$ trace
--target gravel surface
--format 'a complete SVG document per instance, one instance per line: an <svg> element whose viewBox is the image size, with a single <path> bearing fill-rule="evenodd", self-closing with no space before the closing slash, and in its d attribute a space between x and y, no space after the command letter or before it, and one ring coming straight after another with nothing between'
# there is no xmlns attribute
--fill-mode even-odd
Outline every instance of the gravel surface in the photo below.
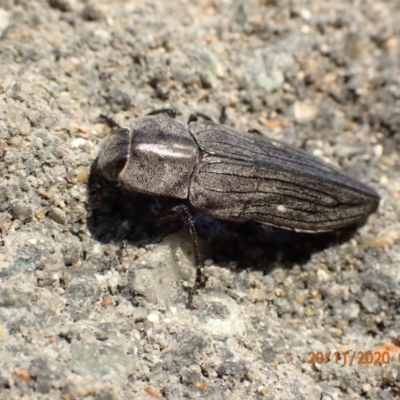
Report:
<svg viewBox="0 0 400 400"><path fill-rule="evenodd" d="M286 0L254 1L158 1L0 0L0 399L264 399L392 399L400 397L400 273L400 158L400 1L358 1ZM104 113L121 124L163 106L175 108L184 122L193 111L205 112L217 121L222 107L227 107L227 124L241 130L256 128L269 136L303 148L333 164L377 190L382 198L379 208L358 231L312 236L281 232L263 232L252 226L221 223L197 214L207 284L196 297L197 310L187 309L187 289L194 281L193 253L188 231L177 223L159 227L137 217L155 206L144 196L126 197L103 185L89 170L109 129L97 116ZM120 251L121 240L131 234L125 251Z"/></svg>

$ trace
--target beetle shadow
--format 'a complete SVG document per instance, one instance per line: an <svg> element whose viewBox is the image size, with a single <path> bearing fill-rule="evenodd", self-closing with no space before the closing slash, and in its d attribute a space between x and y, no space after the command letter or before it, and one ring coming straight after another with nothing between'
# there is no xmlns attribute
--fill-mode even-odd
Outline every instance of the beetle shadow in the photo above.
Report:
<svg viewBox="0 0 400 400"><path fill-rule="evenodd" d="M153 243L157 237L162 237L163 229L143 218L143 215L150 215L157 211L158 206L155 200L149 196L143 195L139 193L125 193L115 189L104 180L97 172L97 158L91 166L87 188L87 210L88 212L87 223L88 228L93 238L102 243L107 243L114 242L121 243L126 239L129 243L133 243L138 245L143 244Z"/></svg>
<svg viewBox="0 0 400 400"><path fill-rule="evenodd" d="M296 264L306 264L313 254L321 251L328 247L348 241L355 233L357 226L351 226L347 228L331 232L314 234L303 233L266 227L253 223L239 223L217 220L193 211L198 233L201 239L201 248L206 250L202 254L205 259L211 259L218 265L230 267L234 264L237 269L249 268L263 270L266 274L278 264L282 267L290 269ZM131 244L138 246L159 242L167 235L183 228L183 223L179 220L158 225L153 221L146 220L143 216L156 215L159 209L159 205L153 197L137 193L125 193L115 189L105 182L97 173L95 160L91 168L87 189L88 228L93 238L102 243L116 242L121 244L125 239Z"/></svg>
<svg viewBox="0 0 400 400"><path fill-rule="evenodd" d="M219 265L230 265L233 261L238 269L248 268L262 270L267 274L278 265L289 270L296 264L306 264L314 253L322 251L327 248L347 241L353 237L356 231L356 226L331 232L313 234L309 233L302 233L275 228L265 227L255 223L235 223L212 220L206 230L199 229L200 236L208 235L211 258ZM197 226L201 226L201 222L197 222Z"/></svg>

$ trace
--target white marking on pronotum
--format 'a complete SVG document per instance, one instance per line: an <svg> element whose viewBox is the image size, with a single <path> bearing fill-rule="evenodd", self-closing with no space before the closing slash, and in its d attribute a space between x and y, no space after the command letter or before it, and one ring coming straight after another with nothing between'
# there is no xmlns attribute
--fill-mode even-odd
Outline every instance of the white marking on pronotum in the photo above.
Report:
<svg viewBox="0 0 400 400"><path fill-rule="evenodd" d="M193 155L184 148L180 149L178 144L168 144L168 145L152 143L141 143L136 145L136 149L148 153L152 153L157 155L162 158L166 157L181 158L189 158Z"/></svg>
<svg viewBox="0 0 400 400"><path fill-rule="evenodd" d="M287 210L286 206L282 205L279 205L276 207L277 211L278 211L282 213L288 212L287 211Z"/></svg>

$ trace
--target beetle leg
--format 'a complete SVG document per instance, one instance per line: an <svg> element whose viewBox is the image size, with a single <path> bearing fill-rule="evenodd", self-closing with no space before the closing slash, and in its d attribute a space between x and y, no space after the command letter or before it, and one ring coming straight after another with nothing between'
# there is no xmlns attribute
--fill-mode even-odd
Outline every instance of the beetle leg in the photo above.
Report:
<svg viewBox="0 0 400 400"><path fill-rule="evenodd" d="M189 124L198 120L198 117L200 117L206 120L213 122L213 120L208 116L207 115L200 112L194 112L189 116L188 123Z"/></svg>
<svg viewBox="0 0 400 400"><path fill-rule="evenodd" d="M228 118L226 111L226 107L224 106L222 106L220 115L219 119L219 123L221 124L225 124Z"/></svg>
<svg viewBox="0 0 400 400"><path fill-rule="evenodd" d="M262 134L258 129L252 128L250 129L246 132L256 134L262 136Z"/></svg>
<svg viewBox="0 0 400 400"><path fill-rule="evenodd" d="M203 284L203 280L201 268L202 268L202 259L199 248L199 241L194 219L188 207L184 204L179 204L167 209L162 211L162 215L155 218L157 222L162 223L172 221L178 218L181 218L185 224L185 225L189 227L194 253L196 269L196 273L195 282L193 288L189 292L189 301L188 303L190 308L194 308L193 299L198 290Z"/></svg>
<svg viewBox="0 0 400 400"><path fill-rule="evenodd" d="M180 216L188 227L191 235L194 252L195 261L196 269L196 274L194 286L189 292L189 307L194 308L193 298L198 291L199 287L203 284L202 271L202 259L200 254L198 237L194 219L188 207L183 204L181 204L175 207L179 209Z"/></svg>
<svg viewBox="0 0 400 400"><path fill-rule="evenodd" d="M100 114L96 120L96 122L103 123L105 123L108 127L112 129L121 127L113 118L108 116L104 114Z"/></svg>
<svg viewBox="0 0 400 400"><path fill-rule="evenodd" d="M189 116L188 123L189 124L198 120L198 117L200 117L208 121L209 121L213 122L212 118L205 114L200 112L194 112ZM219 118L219 122L220 124L224 124L227 120L226 108L224 105L221 109L221 113Z"/></svg>
<svg viewBox="0 0 400 400"><path fill-rule="evenodd" d="M121 241L121 242L118 253L118 257L120 261L122 258L126 249L128 241L126 237Z"/></svg>
<svg viewBox="0 0 400 400"><path fill-rule="evenodd" d="M169 117L174 118L176 117L176 110L175 110L171 108L164 108L160 109L154 110L147 114L145 115L149 116L154 115L166 113Z"/></svg>
<svg viewBox="0 0 400 400"><path fill-rule="evenodd" d="M180 217L189 228L193 243L195 259L196 266L201 265L201 260L199 248L199 244L197 232L195 227L195 223L191 213L188 207L184 204L179 204L171 208L162 211L162 215L163 213L167 214L156 217L158 222L162 223L171 221Z"/></svg>

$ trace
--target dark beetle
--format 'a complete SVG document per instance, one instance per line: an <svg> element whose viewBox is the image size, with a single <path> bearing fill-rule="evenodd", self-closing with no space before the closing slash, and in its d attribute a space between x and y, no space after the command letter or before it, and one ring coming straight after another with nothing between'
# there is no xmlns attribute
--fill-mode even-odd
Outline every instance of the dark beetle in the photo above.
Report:
<svg viewBox="0 0 400 400"><path fill-rule="evenodd" d="M194 246L197 269L196 289L199 282L201 261L199 256L197 235L189 207L215 218L240 222L251 221L271 226L303 232L325 232L360 222L376 209L379 203L379 196L373 189L345 175L335 168L304 152L288 145L259 135L242 133L223 125L212 122L202 114L192 114L187 126L174 119L175 115L171 110L160 110L146 116L135 119L126 126L118 128L104 141L97 159L97 168L101 175L114 186L123 190L176 199L175 204L161 214L160 221L166 221L182 216L190 228ZM206 120L199 121L197 116L203 116Z"/></svg>

